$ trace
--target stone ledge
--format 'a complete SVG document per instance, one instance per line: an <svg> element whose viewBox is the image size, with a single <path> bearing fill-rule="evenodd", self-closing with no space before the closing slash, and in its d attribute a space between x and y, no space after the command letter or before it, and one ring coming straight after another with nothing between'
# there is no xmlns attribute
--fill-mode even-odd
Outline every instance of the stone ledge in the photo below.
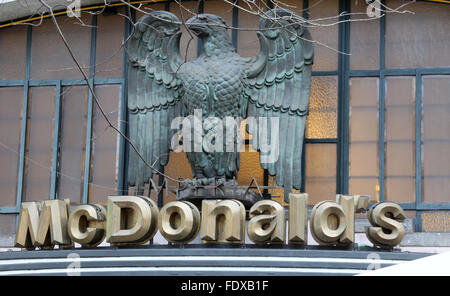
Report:
<svg viewBox="0 0 450 296"><path fill-rule="evenodd" d="M417 232L413 233L407 233L402 241L401 246L419 246L442 247L450 247L450 232Z"/></svg>

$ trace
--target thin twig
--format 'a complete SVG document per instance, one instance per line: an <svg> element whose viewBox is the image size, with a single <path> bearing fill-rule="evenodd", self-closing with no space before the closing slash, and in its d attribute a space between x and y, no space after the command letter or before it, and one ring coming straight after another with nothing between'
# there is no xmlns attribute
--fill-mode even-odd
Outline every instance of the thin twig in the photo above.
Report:
<svg viewBox="0 0 450 296"><path fill-rule="evenodd" d="M96 104L109 126L115 130L133 149L141 160L145 163L146 166L150 168L157 173L163 176L172 181L177 182L181 182L176 179L164 174L147 162L141 154L136 147L124 133L114 126L106 114L103 108L99 102L97 97L87 76L78 61L75 57L72 50L60 28L53 11L52 7L47 4L44 0L39 0L41 4L42 4L49 9L51 15L54 23L57 29L58 33L62 39L65 46L69 52L73 60L77 66L87 84Z"/></svg>

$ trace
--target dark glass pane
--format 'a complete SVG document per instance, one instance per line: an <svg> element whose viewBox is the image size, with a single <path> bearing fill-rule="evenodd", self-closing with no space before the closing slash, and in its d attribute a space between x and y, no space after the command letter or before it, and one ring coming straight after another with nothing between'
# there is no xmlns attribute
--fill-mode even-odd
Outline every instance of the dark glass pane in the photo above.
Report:
<svg viewBox="0 0 450 296"><path fill-rule="evenodd" d="M75 78L82 78L82 75L70 55L57 31L56 27L51 19L46 19L38 26L33 27L32 33L31 66L31 79L55 79L64 78L68 79ZM75 56L80 64L84 69L85 73L89 74L91 34L91 14L82 14L81 19L85 25L81 24L77 18L69 17L58 17L57 21Z"/></svg>
<svg viewBox="0 0 450 296"><path fill-rule="evenodd" d="M313 70L318 71L322 71L337 70L338 56L338 29L339 1L331 1L313 0L309 2L309 18L308 23L312 35L312 39L316 42L314 45L315 50Z"/></svg>
<svg viewBox="0 0 450 296"><path fill-rule="evenodd" d="M117 194L118 157L118 143L119 137L118 133L109 127L105 119L102 115L99 109L96 105L93 121L92 155L91 162L91 178L89 199L91 203L100 203L105 204L108 196ZM104 85L95 87L96 94L100 104L113 125L118 126L119 112L119 100L121 92L121 87L114 85Z"/></svg>
<svg viewBox="0 0 450 296"><path fill-rule="evenodd" d="M6 28L0 29L0 80L16 80L25 79L26 59L27 33L27 26L13 26Z"/></svg>
<svg viewBox="0 0 450 296"><path fill-rule="evenodd" d="M449 99L450 87L450 76L423 76L423 96L422 149L423 189L423 202L450 202L450 189L450 103Z"/></svg>
<svg viewBox="0 0 450 296"><path fill-rule="evenodd" d="M370 18L367 14L367 5L365 1L351 1L351 5L352 21L350 27L350 48L351 52L350 61L350 67L357 70L364 69L379 69L379 59L380 23L379 19Z"/></svg>
<svg viewBox="0 0 450 296"><path fill-rule="evenodd" d="M16 206L16 194L18 170L20 140L22 108L23 88L21 87L6 87L4 88L0 88L0 167L2 168L0 171L0 192L2 193L0 199L0 207L7 206Z"/></svg>
<svg viewBox="0 0 450 296"><path fill-rule="evenodd" d="M0 214L0 234L13 234L15 233L16 223L16 214Z"/></svg>
<svg viewBox="0 0 450 296"><path fill-rule="evenodd" d="M378 145L379 141L378 100L378 78L353 78L350 80L349 137L349 193L353 194L370 195L372 199L379 199L379 185L378 178L379 154Z"/></svg>
<svg viewBox="0 0 450 296"><path fill-rule="evenodd" d="M140 6L139 10L136 10L136 20L138 20L144 15L144 11L146 13L152 12L150 11L165 10L165 4L157 3L150 3L148 4L144 4L141 6Z"/></svg>
<svg viewBox="0 0 450 296"><path fill-rule="evenodd" d="M256 33L259 27L259 23L260 17L247 11L251 11L250 7L241 1L238 4L246 10L240 9L238 11L238 24L239 30L237 34L237 52L240 56L245 57L252 57L256 56L259 52L260 45L259 40ZM258 4L261 5L261 3L257 1ZM252 6L253 8L256 6Z"/></svg>
<svg viewBox="0 0 450 296"><path fill-rule="evenodd" d="M232 22L233 6L230 4L224 1L216 0L209 0L204 2L204 13L207 13L217 15L223 18L227 25L230 27L232 26ZM230 39L232 38L232 30L228 28Z"/></svg>
<svg viewBox="0 0 450 296"><path fill-rule="evenodd" d="M58 198L63 199L69 198L73 204L79 204L82 200L82 192L84 176L84 164L86 125L86 120L88 89L86 86L63 87L62 103L62 107L60 147L60 166Z"/></svg>
<svg viewBox="0 0 450 296"><path fill-rule="evenodd" d="M188 33L184 25L181 26L182 36L180 42L180 53L183 60L193 60L197 58L197 51L198 39L193 33L191 34ZM178 17L181 22L186 22L188 19L197 14L198 10L198 1L193 1L185 2L181 2L182 6L175 2L170 2L170 11Z"/></svg>
<svg viewBox="0 0 450 296"><path fill-rule="evenodd" d="M122 43L124 39L124 17L118 14L108 15L99 14L97 18L97 32L96 55L95 77L122 77L123 51ZM126 10L120 8L117 13L124 15Z"/></svg>
<svg viewBox="0 0 450 296"><path fill-rule="evenodd" d="M415 79L412 77L387 77L386 82L385 115L385 186L386 200L401 202L415 202L415 99Z"/></svg>
<svg viewBox="0 0 450 296"><path fill-rule="evenodd" d="M29 115L28 117L29 123L27 144L26 163L25 194L24 201L45 200L50 198L49 194L50 190L50 181L52 162L53 132L54 123L55 95L56 97L55 87L30 87L29 106Z"/></svg>
<svg viewBox="0 0 450 296"><path fill-rule="evenodd" d="M450 6L432 3L416 2L414 1L400 9L407 10L414 13L389 13L386 18L386 68L440 67L450 66L450 31L448 27L450 16ZM408 3L407 1L387 1L387 4L390 8L395 9Z"/></svg>

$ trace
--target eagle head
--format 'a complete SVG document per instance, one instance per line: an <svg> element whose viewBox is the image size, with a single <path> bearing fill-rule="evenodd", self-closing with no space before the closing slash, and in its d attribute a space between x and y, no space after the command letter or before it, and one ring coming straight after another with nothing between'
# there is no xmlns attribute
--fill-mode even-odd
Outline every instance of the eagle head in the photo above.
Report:
<svg viewBox="0 0 450 296"><path fill-rule="evenodd" d="M202 52L208 56L219 55L226 51L233 51L234 48L227 32L227 25L225 21L220 17L215 15L209 14L199 14L186 21L186 25L188 29L192 32L198 37L202 39Z"/></svg>
<svg viewBox="0 0 450 296"><path fill-rule="evenodd" d="M199 14L193 17L186 21L186 26L196 35L201 38L204 38L216 34L221 34L226 33L226 29L227 25L225 21L220 17L215 15L209 14Z"/></svg>

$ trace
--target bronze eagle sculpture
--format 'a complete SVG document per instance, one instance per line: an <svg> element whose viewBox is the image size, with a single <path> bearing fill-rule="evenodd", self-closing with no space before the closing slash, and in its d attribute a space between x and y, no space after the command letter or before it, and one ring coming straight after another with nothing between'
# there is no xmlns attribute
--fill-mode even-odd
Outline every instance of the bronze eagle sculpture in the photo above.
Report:
<svg viewBox="0 0 450 296"><path fill-rule="evenodd" d="M314 51L309 30L300 24L303 19L288 9L276 8L266 12L260 21L257 33L260 43L260 52L254 58L243 58L237 52L227 32L227 25L221 17L210 14L199 14L191 18L184 24L172 13L165 11L153 11L142 17L137 23L128 45L128 112L129 138L144 159L157 170L151 170L134 151L129 152L128 185L141 189L157 171L167 165L177 131L173 129L172 123L175 118L192 115L197 111L202 119L202 133L206 135L216 128L213 120L206 124L207 118L256 118L254 127L249 127L249 132L261 140L252 143L255 150L260 151L260 163L269 174L276 177L277 184L285 188L285 198L292 188L300 189L301 183L301 155L310 94L311 72ZM191 167L194 180L201 180L205 186L214 179L221 178L226 181L236 179L240 164L239 151L210 151L194 135L194 146L200 142L200 151L186 152ZM185 62L180 53L181 29L184 25L201 40L202 51L196 60ZM277 157L271 161L263 160L263 145L275 140L277 144ZM278 120L263 122L257 118L274 118ZM224 142L219 144L224 146L230 144Z"/></svg>

